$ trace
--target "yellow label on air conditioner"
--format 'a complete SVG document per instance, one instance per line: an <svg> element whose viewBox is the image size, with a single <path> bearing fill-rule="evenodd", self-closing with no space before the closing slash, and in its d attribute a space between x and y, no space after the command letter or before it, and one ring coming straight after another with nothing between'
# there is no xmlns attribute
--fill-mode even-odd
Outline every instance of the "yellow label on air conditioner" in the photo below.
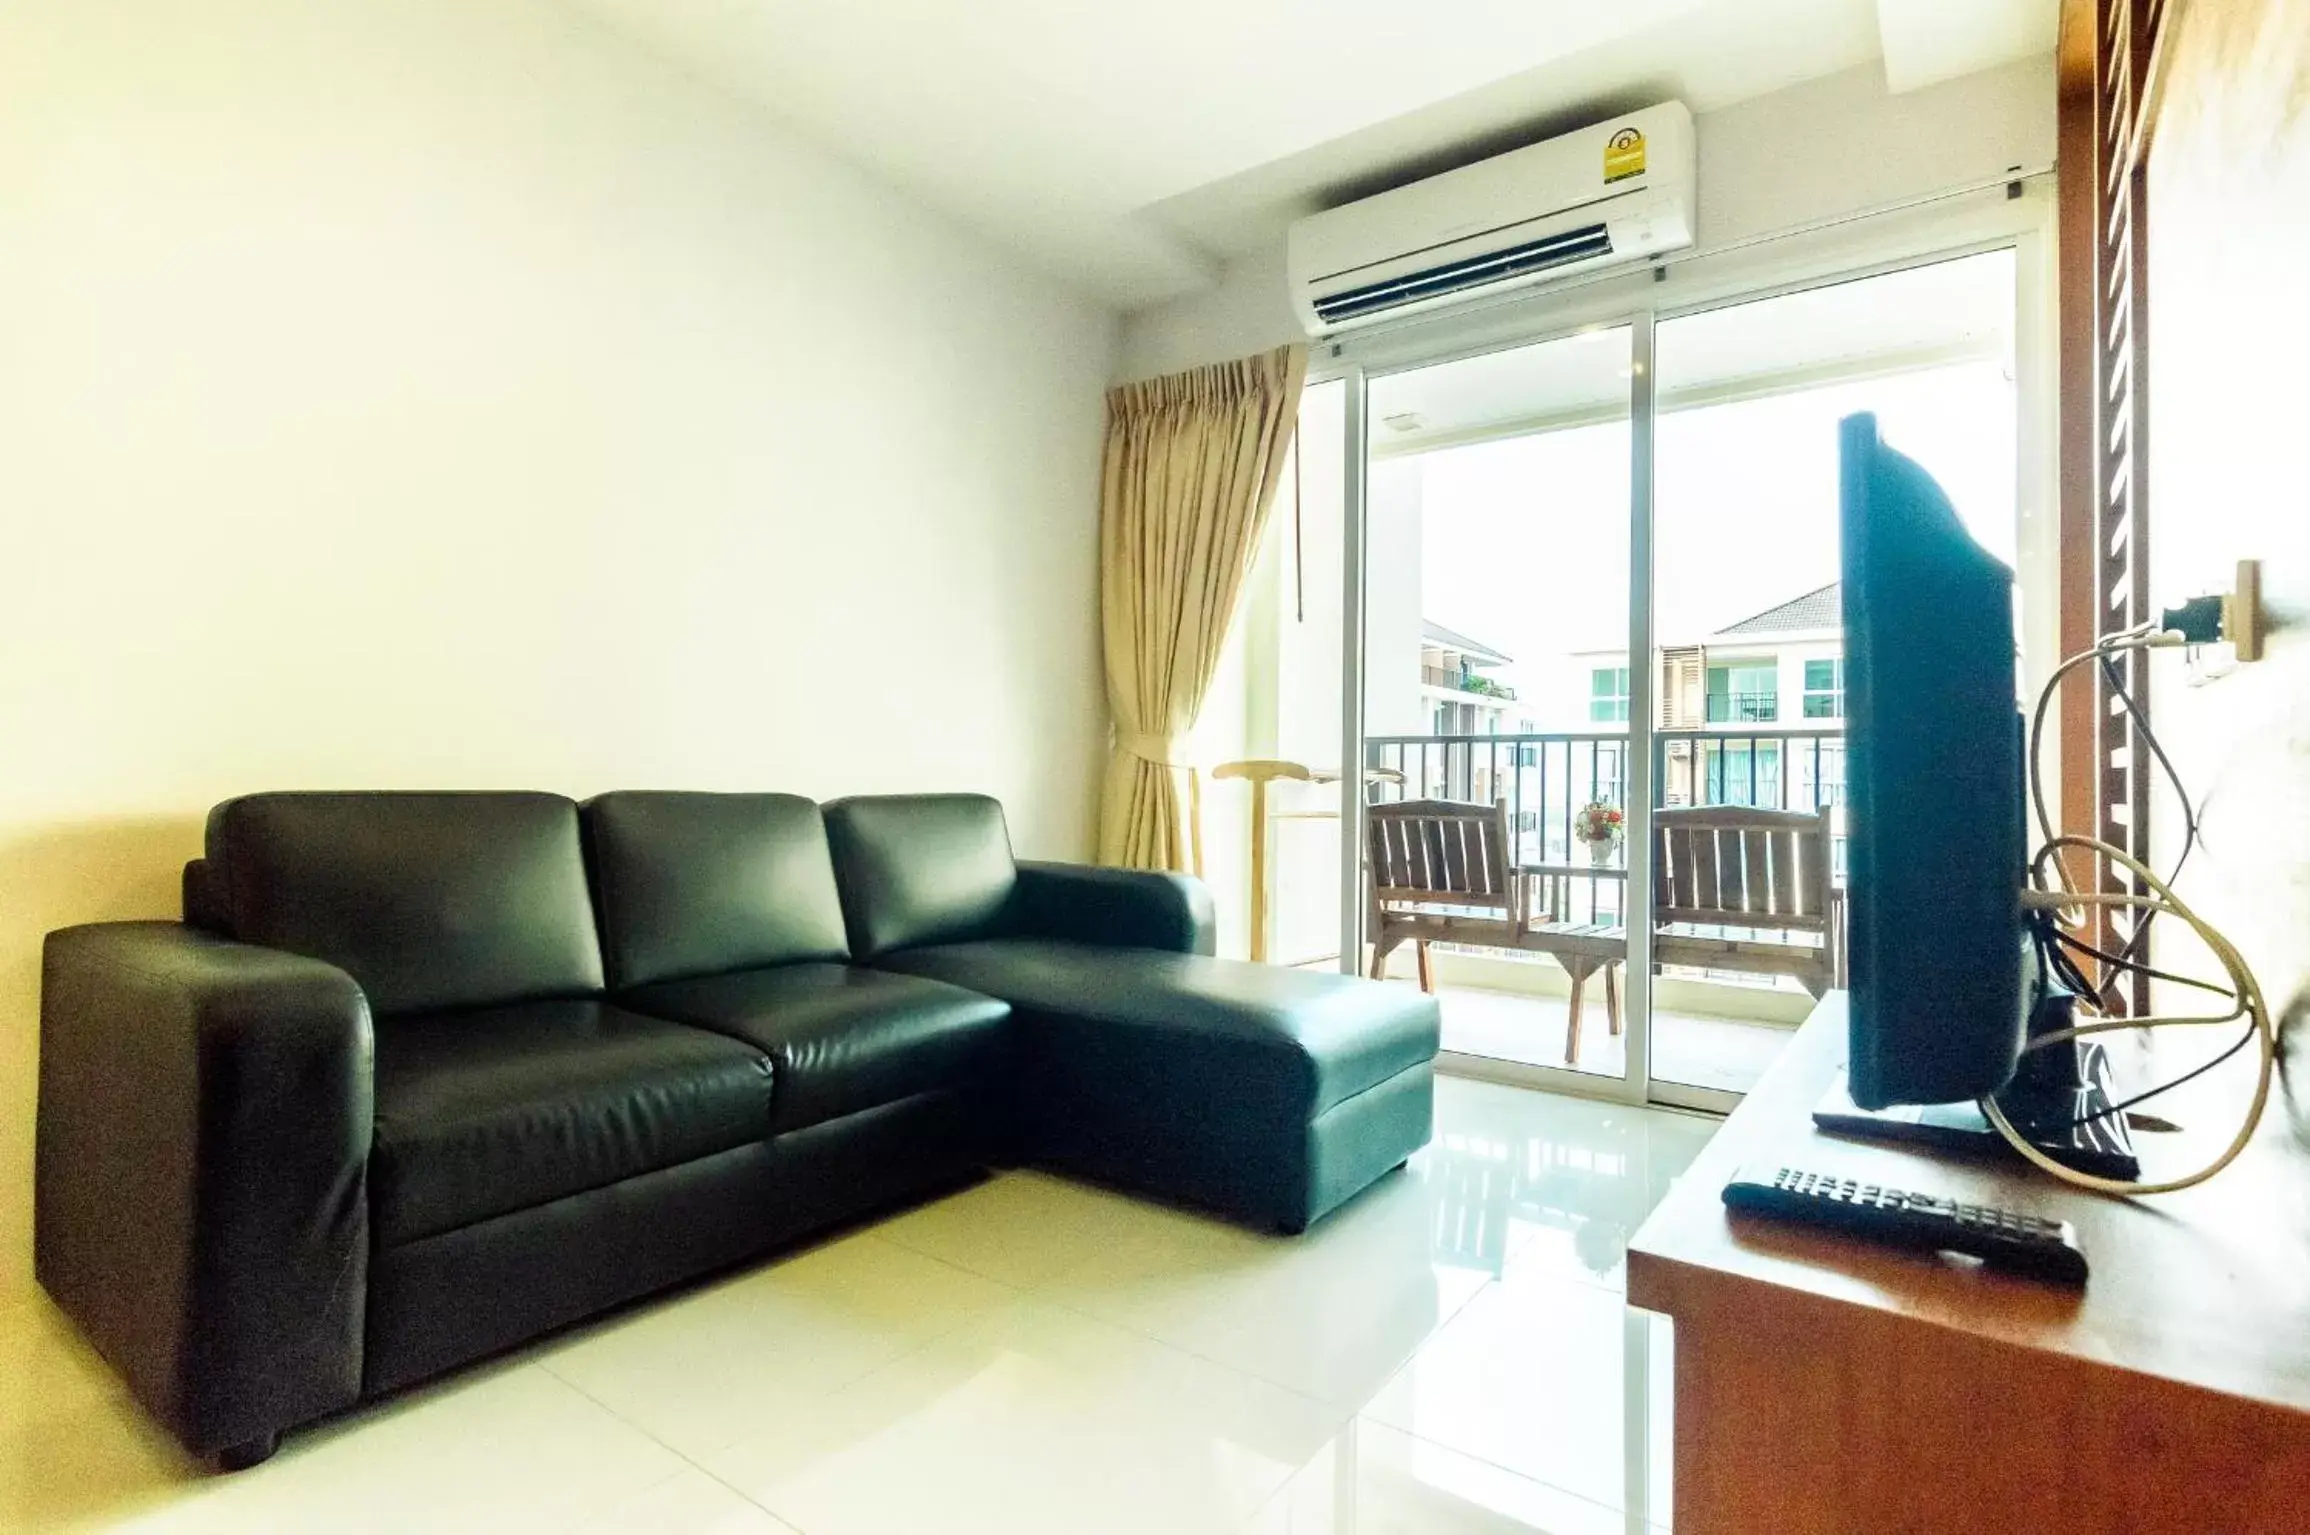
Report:
<svg viewBox="0 0 2310 1535"><path fill-rule="evenodd" d="M1642 174L1646 168L1646 142L1642 132L1632 127L1616 131L1607 142L1604 153L1604 180L1608 184Z"/></svg>

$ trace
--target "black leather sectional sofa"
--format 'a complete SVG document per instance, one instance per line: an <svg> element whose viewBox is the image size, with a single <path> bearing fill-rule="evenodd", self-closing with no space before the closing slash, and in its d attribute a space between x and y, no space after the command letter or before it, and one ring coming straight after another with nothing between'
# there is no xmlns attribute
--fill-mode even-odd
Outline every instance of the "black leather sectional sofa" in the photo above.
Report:
<svg viewBox="0 0 2310 1535"><path fill-rule="evenodd" d="M1430 1136L1435 1004L1409 988L1213 959L1209 896L1192 879L1014 861L999 805L977 796L859 798L825 806L781 794L614 793L581 804L544 793L257 794L217 806L185 883L185 922L92 924L51 934L45 951L36 1188L38 1278L148 1406L192 1451L240 1465L268 1455L283 1431L623 1302L958 1182L989 1165L1029 1161L1296 1232L1399 1164Z"/></svg>

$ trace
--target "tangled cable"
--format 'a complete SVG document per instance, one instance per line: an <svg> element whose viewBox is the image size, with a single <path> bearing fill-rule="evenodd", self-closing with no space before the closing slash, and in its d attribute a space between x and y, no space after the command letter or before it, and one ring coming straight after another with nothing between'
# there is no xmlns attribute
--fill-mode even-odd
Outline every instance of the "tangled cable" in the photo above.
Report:
<svg viewBox="0 0 2310 1535"><path fill-rule="evenodd" d="M2038 763L2044 720L2063 679L2082 665L2109 665L2112 657L2127 651L2180 645L2182 637L2139 625L2064 660L2047 679L2033 710L2027 746L2027 775L2032 806L2043 841L2029 866L2030 884L2023 905L2047 918L2054 943L2054 968L2080 990L2080 1004L2090 1006L2093 991L2067 948L2109 965L2221 996L2230 1003L2228 1011L2100 1018L2033 1038L2027 1048L2033 1051L2099 1033L2173 1026L2215 1026L2245 1020L2246 1032L2230 1050L2181 1075L2102 1111L2114 1115L2209 1071L2250 1043L2258 1045L2258 1074L2251 1105L2235 1137L2215 1159L2194 1173L2150 1183L2088 1175L2061 1162L2023 1137L1991 1096L1979 1101L1984 1115L2018 1154L2045 1172L2081 1188L2112 1194L2159 1194L2195 1186L2226 1168L2249 1144L2266 1106L2278 1056L2276 1030L2256 979L2231 940L2192 910L2169 883L2124 849L2097 838L2056 834L2048 812ZM2204 943L2228 976L2227 986L2151 968L2133 955L2148 919L2161 913L2187 926ZM2123 869L2147 893L2077 891L2064 852L2079 850ZM2142 913L2125 947L2113 955L2078 937L2090 908L2125 907ZM2122 684L2116 691L2184 805L2187 832L2175 874L2197 842L2197 817L2179 777Z"/></svg>

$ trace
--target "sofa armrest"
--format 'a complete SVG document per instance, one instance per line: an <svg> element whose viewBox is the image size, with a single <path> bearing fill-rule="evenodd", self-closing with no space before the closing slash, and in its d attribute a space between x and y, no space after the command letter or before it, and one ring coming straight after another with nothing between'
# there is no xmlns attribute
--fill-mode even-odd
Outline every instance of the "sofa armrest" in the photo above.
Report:
<svg viewBox="0 0 2310 1535"><path fill-rule="evenodd" d="M172 922L94 924L50 933L44 950L36 1166L37 1277L150 1409L199 1455L264 1446L283 1429L346 1406L359 1396L369 1240L365 1174L373 1123L372 1038L367 1002L349 975L321 961L222 939Z"/></svg>
<svg viewBox="0 0 2310 1535"><path fill-rule="evenodd" d="M1023 934L1114 947L1135 947L1207 955L1216 952L1215 914L1209 890L1201 880L1189 876L1060 863L1026 862L1019 863L1014 928Z"/></svg>

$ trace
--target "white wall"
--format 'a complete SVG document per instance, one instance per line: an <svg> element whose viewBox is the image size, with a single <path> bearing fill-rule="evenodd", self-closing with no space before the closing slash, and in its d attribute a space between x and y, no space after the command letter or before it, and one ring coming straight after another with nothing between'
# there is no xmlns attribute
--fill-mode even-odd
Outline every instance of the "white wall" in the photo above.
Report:
<svg viewBox="0 0 2310 1535"><path fill-rule="evenodd" d="M1811 728L1827 722L1807 718L1804 713L1806 666L1811 661L1841 659L1843 652L1841 641L1833 640L1794 642L1776 649L1778 723L1795 728ZM1835 723L1843 723L1840 715Z"/></svg>
<svg viewBox="0 0 2310 1535"><path fill-rule="evenodd" d="M1219 954L1247 958L1251 942L1251 790L1247 781L1213 779L1209 770L1238 759L1283 759L1321 770L1338 766L1341 745L1342 461L1345 399L1340 385L1309 389L1258 556L1249 574L1194 735L1195 758L1201 767L1206 879L1214 893ZM1270 784L1270 960L1289 963L1337 950L1338 823L1300 819L1305 813L1337 808L1337 789L1281 779ZM1294 485L1304 514L1294 517Z"/></svg>
<svg viewBox="0 0 2310 1535"><path fill-rule="evenodd" d="M1027 853L1087 852L1103 717L1095 618L1096 463L1112 318L756 115L543 0L215 0L203 5L0 3L0 711L0 1301L27 1284L39 938L54 925L168 913L207 804L234 792L284 786L527 785L579 794L624 785L778 788L812 794L952 786L1001 794Z"/></svg>
<svg viewBox="0 0 2310 1535"><path fill-rule="evenodd" d="M1250 354L1307 337L1289 302L1284 246L1279 239L1269 248L1228 261L1214 287L1124 315L1115 366L1117 381L1134 381Z"/></svg>
<svg viewBox="0 0 2310 1535"><path fill-rule="evenodd" d="M1206 880L1214 890L1220 954L1245 958L1250 949L1250 785L1208 777L1208 769L1242 758L1278 758L1320 770L1337 769L1341 761L1344 387L1332 382L1311 387L1301 402L1293 457L1288 456L1261 550L1249 575L1194 736L1195 758L1207 774L1203 786ZM1278 780L1269 785L1271 918L1269 959L1294 964L1337 952L1339 925L1339 791L1334 785Z"/></svg>
<svg viewBox="0 0 2310 1535"><path fill-rule="evenodd" d="M1285 529L1272 568L1274 756L1320 768L1341 766L1342 720L1345 388L1334 383L1317 385L1306 394L1299 414L1298 517L1293 518L1291 483L1279 493L1275 516ZM1336 786L1282 783L1273 788L1271 958L1287 964L1337 952L1339 945L1340 790Z"/></svg>
<svg viewBox="0 0 2310 1535"><path fill-rule="evenodd" d="M2310 229L2310 4L2303 0L2236 0L2177 12L2164 106L2150 152L2149 549L2153 609L2232 584L2237 559L2261 560L2265 616L2273 624L2264 661L2232 666L2225 646L2209 647L2194 669L2179 651L2158 652L2149 687L2151 719L2198 808L2203 840L2177 886L2190 905L2240 945L2274 1011L2291 1018L2292 1090L2272 1099L2271 1114L2291 1112L2298 1137L2310 1047L2310 657L2310 517L2303 512L2301 359L2310 351L2310 297L2301 286L2302 254ZM2213 1077L2204 1098L2180 1098L2192 1121L2228 1131L2252 1087L2243 1060ZM2153 926L2156 963L2187 975L2219 976L2204 948L2177 923ZM2168 867L2183 845L2180 803L2163 784L2152 791L2152 864ZM2166 987L2160 1010L2195 1009L2194 996ZM2269 1198L2300 1199L2301 1187L2271 1180Z"/></svg>
<svg viewBox="0 0 2310 1535"><path fill-rule="evenodd" d="M2000 179L2015 167L2039 171L2053 164L2055 146L2054 76L2051 58L2021 61L1903 95L1886 92L1880 67L1871 64L1696 117L1700 210L1698 246L1677 261L1736 248L1762 238L1903 206L1948 191ZM1117 360L1118 379L1138 379L1256 351L1304 335L1289 305L1281 240L1231 263L1214 289L1126 315Z"/></svg>
<svg viewBox="0 0 2310 1535"><path fill-rule="evenodd" d="M1432 709L1421 693L1421 648L1424 620L1423 463L1418 455L1374 460L1367 469L1365 591L1365 735L1427 735L1432 730Z"/></svg>

